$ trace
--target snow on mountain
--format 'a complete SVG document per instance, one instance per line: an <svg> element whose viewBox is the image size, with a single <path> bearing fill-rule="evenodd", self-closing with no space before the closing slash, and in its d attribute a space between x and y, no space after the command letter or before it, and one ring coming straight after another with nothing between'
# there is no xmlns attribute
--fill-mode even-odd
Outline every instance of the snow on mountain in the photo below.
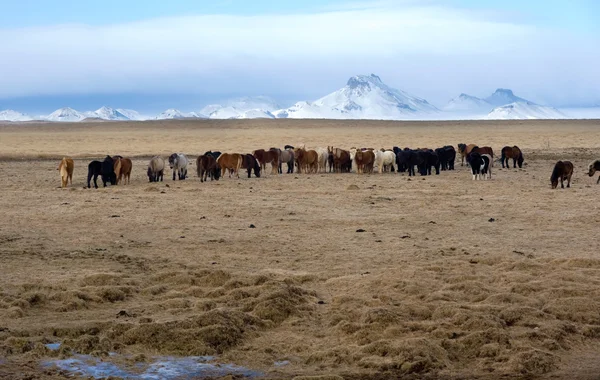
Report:
<svg viewBox="0 0 600 380"><path fill-rule="evenodd" d="M64 122L77 122L82 120L86 118L85 115L69 107L65 107L55 111L49 115L44 118L49 121Z"/></svg>
<svg viewBox="0 0 600 380"><path fill-rule="evenodd" d="M525 119L563 119L567 117L564 114L555 108L551 107L543 106L530 102L515 102L513 103L494 108L484 119L491 120L502 120Z"/></svg>
<svg viewBox="0 0 600 380"><path fill-rule="evenodd" d="M101 119L106 120L129 120L129 118L128 117L117 110L111 108L106 106L104 106L99 109L93 112Z"/></svg>
<svg viewBox="0 0 600 380"><path fill-rule="evenodd" d="M9 121L13 122L28 121L35 120L30 116L17 111L11 110L2 110L4 111L0 111L0 121Z"/></svg>
<svg viewBox="0 0 600 380"><path fill-rule="evenodd" d="M274 119L275 117L272 112L262 109L252 109L254 110L249 110L244 112L236 118L241 119L250 119L263 118Z"/></svg>
<svg viewBox="0 0 600 380"><path fill-rule="evenodd" d="M259 118L268 117L273 117L271 112L280 108L280 106L271 98L264 96L256 96L252 97L245 97L233 99L226 102L225 105L217 104L212 104L205 107L201 110L201 114L208 115L209 118L214 119L247 118L252 118L252 114Z"/></svg>
<svg viewBox="0 0 600 380"><path fill-rule="evenodd" d="M532 103L527 100L514 95L513 91L509 89L498 88L493 94L488 97L483 99L495 107L506 105L513 103Z"/></svg>
<svg viewBox="0 0 600 380"><path fill-rule="evenodd" d="M205 116L196 112L184 113L176 109L169 109L156 116L154 120L176 119L193 118L205 118Z"/></svg>
<svg viewBox="0 0 600 380"><path fill-rule="evenodd" d="M425 118L429 115L439 113L438 109L423 99L414 96L400 90L394 89L384 84L378 76L371 74L370 76L364 75L355 76L349 79L345 87L313 102L299 102L286 109L278 110L272 113L280 118L320 118L343 119L404 119Z"/></svg>
<svg viewBox="0 0 600 380"><path fill-rule="evenodd" d="M458 97L451 99L448 103L443 109L444 111L453 112L479 112L483 111L488 112L494 107L487 101L483 99L473 96L467 94L461 93Z"/></svg>
<svg viewBox="0 0 600 380"><path fill-rule="evenodd" d="M135 121L140 121L149 119L149 117L144 116L140 114L140 113L134 110L128 109L122 109L120 108L115 110L118 112L127 118L127 119Z"/></svg>

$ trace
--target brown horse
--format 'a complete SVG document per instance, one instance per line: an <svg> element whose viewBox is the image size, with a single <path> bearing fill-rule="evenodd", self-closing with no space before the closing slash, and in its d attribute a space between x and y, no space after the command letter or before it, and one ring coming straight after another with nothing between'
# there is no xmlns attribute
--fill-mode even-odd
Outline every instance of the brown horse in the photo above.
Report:
<svg viewBox="0 0 600 380"><path fill-rule="evenodd" d="M237 153L230 154L228 153L223 153L217 158L217 163L221 169L222 177L226 172L229 168L229 176L231 179L232 173L236 175L239 179L239 171L241 167L242 163L242 155Z"/></svg>
<svg viewBox="0 0 600 380"><path fill-rule="evenodd" d="M375 158L375 156L372 150L367 150L363 151L358 149L355 153L355 160L358 174L366 173L373 174L373 169Z"/></svg>
<svg viewBox="0 0 600 380"><path fill-rule="evenodd" d="M61 178L61 187L64 188L68 186L69 180L72 186L72 177L74 169L74 161L70 158L64 157L61 161L57 169L59 171Z"/></svg>
<svg viewBox="0 0 600 380"><path fill-rule="evenodd" d="M476 152L482 155L485 154L487 154L491 156L492 157L492 161L490 162L490 166L492 166L494 155L493 149L491 147L487 146L479 147L480 146L476 146L470 151L475 152Z"/></svg>
<svg viewBox="0 0 600 380"><path fill-rule="evenodd" d="M559 179L561 184L561 188L564 188L564 184L563 182L566 178L567 182L567 188L571 187L570 186L571 179L573 172L573 164L569 161L558 161L555 165L551 177L551 183L552 189L557 188Z"/></svg>
<svg viewBox="0 0 600 380"><path fill-rule="evenodd" d="M253 156L257 159L264 174L267 163L271 164L272 169L270 174L277 174L279 165L279 153L277 149L273 149L266 151L263 149L259 149L252 152Z"/></svg>
<svg viewBox="0 0 600 380"><path fill-rule="evenodd" d="M350 172L351 168L352 161L351 159L350 152L339 148L334 149L334 171L338 173Z"/></svg>
<svg viewBox="0 0 600 380"><path fill-rule="evenodd" d="M511 147L509 146L502 147L501 156L502 167L504 168L506 163L506 168L509 168L509 159L512 158L513 160L513 168L517 168L516 167L518 163L519 168L522 168L523 163L524 159L521 150L516 146Z"/></svg>
<svg viewBox="0 0 600 380"><path fill-rule="evenodd" d="M297 173L302 173L303 170L306 173L317 173L319 165L319 157L318 153L314 150L306 150L302 148L299 148L295 150L297 168Z"/></svg>
<svg viewBox="0 0 600 380"><path fill-rule="evenodd" d="M589 164L588 170L588 174L591 178L597 171L600 171L600 160L597 160ZM599 175L597 182L597 184L600 183L600 177Z"/></svg>
<svg viewBox="0 0 600 380"><path fill-rule="evenodd" d="M461 166L465 166L464 165L465 160L469 154L476 146L475 144L469 144L467 145L463 143L459 143L458 146L458 151L461 156Z"/></svg>
<svg viewBox="0 0 600 380"><path fill-rule="evenodd" d="M200 178L201 182L207 181L209 175L212 181L214 179L218 180L219 178L215 174L217 167L217 163L214 157L209 154L204 155L200 155L196 161L197 169L197 174Z"/></svg>
<svg viewBox="0 0 600 380"><path fill-rule="evenodd" d="M132 170L132 160L128 158L121 158L117 161L120 161L120 167L119 172L117 175L117 184L123 180L123 184L130 184L130 177Z"/></svg>

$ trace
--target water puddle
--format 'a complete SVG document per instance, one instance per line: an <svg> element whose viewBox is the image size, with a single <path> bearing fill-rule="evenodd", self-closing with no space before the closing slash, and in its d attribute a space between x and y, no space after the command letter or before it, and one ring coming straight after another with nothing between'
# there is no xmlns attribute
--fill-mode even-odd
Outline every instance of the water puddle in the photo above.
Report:
<svg viewBox="0 0 600 380"><path fill-rule="evenodd" d="M110 353L108 358L99 358L88 355L76 354L69 358L63 359L47 359L42 362L43 368L57 368L74 376L97 378L105 378L111 376L127 379L142 379L146 380L161 379L193 379L211 377L217 377L229 375L239 375L247 377L257 377L263 375L259 372L239 366L211 362L216 358L208 356L174 357L166 356L154 357L152 362L139 362L132 364L126 364L122 363L125 356L115 353ZM45 346L51 350L56 350L60 349L60 343L52 343Z"/></svg>

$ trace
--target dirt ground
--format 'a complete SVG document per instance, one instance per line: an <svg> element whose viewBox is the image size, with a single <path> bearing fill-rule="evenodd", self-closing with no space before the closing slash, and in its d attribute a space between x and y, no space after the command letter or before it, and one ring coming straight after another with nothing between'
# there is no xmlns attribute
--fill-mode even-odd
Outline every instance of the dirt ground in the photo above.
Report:
<svg viewBox="0 0 600 380"><path fill-rule="evenodd" d="M427 122L309 121L165 121L155 123L0 124L0 378L67 378L69 373L39 365L46 358L67 358L76 352L110 360L109 352L125 354L133 362L147 362L157 355L214 355L219 363L231 363L264 373L265 378L336 375L345 379L430 378L490 378L511 377L597 379L600 372L600 185L586 174L588 162L600 158L600 121ZM187 181L147 183L147 156L181 151L193 158L204 151L243 152L283 145L356 147L435 147L463 142L491 145L498 154L504 145L518 145L526 155L524 169L503 169L495 163L492 180L473 182L466 166L435 176L409 178L406 174L296 174L222 180L200 184L193 164ZM135 158L131 185L84 190L88 162L110 153ZM576 167L571 189L550 190L549 176L557 159L570 159ZM76 158L73 186L62 190L56 166L63 154ZM50 351L44 344L59 342L60 350Z"/></svg>

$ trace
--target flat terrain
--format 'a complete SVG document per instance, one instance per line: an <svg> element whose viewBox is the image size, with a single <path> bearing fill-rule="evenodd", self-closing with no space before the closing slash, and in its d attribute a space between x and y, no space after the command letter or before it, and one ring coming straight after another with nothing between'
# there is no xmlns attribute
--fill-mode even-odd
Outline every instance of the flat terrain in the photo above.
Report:
<svg viewBox="0 0 600 380"><path fill-rule="evenodd" d="M214 363L234 363L274 379L306 375L339 375L346 379L371 378L490 378L526 376L546 378L597 379L600 372L600 185L586 174L588 162L600 158L600 121L433 122L287 121L175 121L128 123L0 124L0 378L64 378L71 374L40 363L83 353L131 367L135 362L151 364L156 356L215 356ZM497 153L505 145L519 145L527 161L523 169L503 169L496 162L492 180L473 182L466 166L435 176L409 178L406 174L297 174L221 180L200 184L192 165L189 180L148 184L145 172L148 156L181 151L193 158L207 150L239 152L284 145L358 147L434 147L461 142L492 146ZM110 153L135 158L131 185L84 190L88 162ZM576 166L571 189L550 190L549 176L557 159L570 159ZM61 190L57 159L65 155L76 157L73 187ZM45 347L47 343L62 343L56 352Z"/></svg>

